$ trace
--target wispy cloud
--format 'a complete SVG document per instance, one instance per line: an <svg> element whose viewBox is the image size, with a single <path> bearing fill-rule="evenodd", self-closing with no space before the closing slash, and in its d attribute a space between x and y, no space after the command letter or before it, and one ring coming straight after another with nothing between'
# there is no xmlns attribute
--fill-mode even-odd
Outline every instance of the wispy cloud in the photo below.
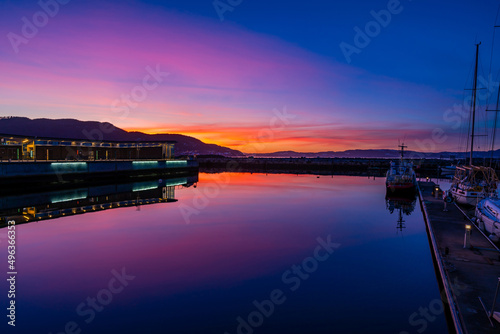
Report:
<svg viewBox="0 0 500 334"><path fill-rule="evenodd" d="M304 151L331 150L351 148L384 147L404 134L408 136L425 136L423 129L440 123L440 114L452 104L452 98L425 86L408 83L392 78L378 76L311 53L273 37L255 33L233 25L227 25L133 2L117 4L105 1L87 5L73 1L16 55L5 40L0 46L1 87L0 106L3 114L13 114L31 117L72 117L84 120L109 121L120 127L156 132L163 131L184 133L204 140L245 150L247 141L269 123L272 109L285 105L297 116L293 122L266 144L266 150L270 151L299 148ZM145 67L156 64L171 75L125 118L112 112L111 103L142 81ZM19 28L19 17L31 11L21 6L12 17L6 18L0 34ZM407 123L409 130L400 129L399 123Z"/></svg>

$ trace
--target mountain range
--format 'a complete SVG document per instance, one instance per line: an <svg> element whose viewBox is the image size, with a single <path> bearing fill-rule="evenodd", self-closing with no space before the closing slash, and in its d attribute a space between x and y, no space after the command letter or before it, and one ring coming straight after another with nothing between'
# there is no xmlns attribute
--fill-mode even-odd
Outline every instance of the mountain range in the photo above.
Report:
<svg viewBox="0 0 500 334"><path fill-rule="evenodd" d="M245 154L248 156L252 156L258 158L271 157L294 158L364 158L386 158L391 159L400 157L400 150L384 149L358 149L356 150L332 151L309 153L304 153L292 151L283 151L271 153L265 153ZM413 159L420 159L424 158L431 159L464 159L468 157L468 153L460 152L450 152L426 153L414 151L405 151L404 156ZM474 152L474 158L489 158L492 151L488 152L481 151L479 152ZM496 150L494 154L497 158L500 150Z"/></svg>
<svg viewBox="0 0 500 334"><path fill-rule="evenodd" d="M282 151L271 153L243 153L237 150L213 144L208 144L189 136L178 134L147 134L135 131L128 132L109 123L90 121L82 121L74 119L32 119L24 117L0 117L0 133L4 134L24 136L49 137L65 139L122 141L176 141L175 151L177 155L219 155L231 157L242 157L247 156L262 157L325 158L396 158L400 155L399 150L383 149L348 150L342 151L332 151L309 153L290 151ZM431 158L462 159L466 158L466 154L462 152L423 153L414 151L406 151L405 156L412 158ZM490 157L491 152L481 151L475 153L475 158L486 158ZM499 157L500 150L496 150L493 156Z"/></svg>
<svg viewBox="0 0 500 334"><path fill-rule="evenodd" d="M135 131L129 132L119 128L109 123L105 123L92 121L81 121L74 119L31 119L24 117L2 117L0 120L0 133L14 135L59 138L64 139L126 141L176 141L175 150L175 155L213 154L227 156L245 156L242 152L225 147L213 144L207 144L195 138L179 134L147 134Z"/></svg>

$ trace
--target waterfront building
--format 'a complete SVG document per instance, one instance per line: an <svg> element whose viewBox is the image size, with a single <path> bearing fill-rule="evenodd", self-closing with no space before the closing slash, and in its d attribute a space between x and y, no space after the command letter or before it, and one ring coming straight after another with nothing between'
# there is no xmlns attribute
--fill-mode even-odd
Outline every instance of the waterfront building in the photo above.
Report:
<svg viewBox="0 0 500 334"><path fill-rule="evenodd" d="M137 141L133 142L115 141L97 141L87 140L21 136L4 134L0 134L0 160L55 161L87 161L110 160L144 160L157 159L164 160L173 159L175 141Z"/></svg>

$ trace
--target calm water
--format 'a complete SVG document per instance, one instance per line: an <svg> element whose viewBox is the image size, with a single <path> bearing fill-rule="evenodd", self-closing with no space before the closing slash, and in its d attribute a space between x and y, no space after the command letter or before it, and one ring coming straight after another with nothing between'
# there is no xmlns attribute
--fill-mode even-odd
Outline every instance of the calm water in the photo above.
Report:
<svg viewBox="0 0 500 334"><path fill-rule="evenodd" d="M342 176L329 177L249 174L201 174L196 188L176 186L175 193L176 202L127 207L31 223L17 226L17 246L16 329L12 329L2 314L1 332L30 333L139 333L257 333L447 333L422 215L417 202L411 215L402 214L406 228L398 230L399 209L391 213L386 207L384 180ZM7 228L0 229L2 271L7 272L6 239ZM4 280L0 286L3 296L8 289ZM4 314L7 305L6 298L2 298Z"/></svg>

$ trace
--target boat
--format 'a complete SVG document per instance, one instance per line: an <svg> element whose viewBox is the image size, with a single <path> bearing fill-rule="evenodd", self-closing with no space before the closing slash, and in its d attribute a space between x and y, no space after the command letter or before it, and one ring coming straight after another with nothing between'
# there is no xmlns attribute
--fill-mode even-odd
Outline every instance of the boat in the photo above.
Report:
<svg viewBox="0 0 500 334"><path fill-rule="evenodd" d="M411 215L415 208L416 200L415 192L412 196L400 196L396 197L386 196L386 207L388 211L392 214L396 211L398 212L398 218L396 227L399 232L401 232L406 228L405 221L403 217L403 214L407 216Z"/></svg>
<svg viewBox="0 0 500 334"><path fill-rule="evenodd" d="M492 241L497 242L500 240L500 199L496 198L486 198L478 203L475 214L476 216L476 222L479 228L489 234L489 237Z"/></svg>
<svg viewBox="0 0 500 334"><path fill-rule="evenodd" d="M480 43L476 44L476 54L474 78L472 92L472 96L470 146L470 153L469 164L465 166L457 166L449 192L452 197L458 204L476 206L483 198L490 197L496 198L496 194L498 179L494 169L490 167L478 166L473 166L473 159L475 120L477 81L479 47Z"/></svg>
<svg viewBox="0 0 500 334"><path fill-rule="evenodd" d="M398 193L398 194L402 193L413 194L416 192L416 185L417 185L415 172L413 169L413 163L404 159L404 150L407 146L403 144L398 146L401 148L401 155L399 160L395 161L391 161L389 170L387 171L386 178L386 187L387 193L392 195Z"/></svg>
<svg viewBox="0 0 500 334"><path fill-rule="evenodd" d="M464 205L476 206L480 201L487 197L496 197L498 179L495 170L489 167L477 166L469 165L471 166L458 166L455 173L452 184L449 191L454 200L458 203Z"/></svg>
<svg viewBox="0 0 500 334"><path fill-rule="evenodd" d="M392 215L395 210L401 210L404 214L409 216L414 211L416 202L416 197L414 193L412 196L401 196L397 197L386 195L386 208Z"/></svg>
<svg viewBox="0 0 500 334"><path fill-rule="evenodd" d="M476 207L475 214L475 218L479 228L488 234L490 239L495 242L500 241L500 200L497 193L494 193L479 202ZM498 113L500 105L500 88L499 86L497 97L495 113L491 150L490 165L492 164L494 154L496 130L498 118Z"/></svg>
<svg viewBox="0 0 500 334"><path fill-rule="evenodd" d="M453 165L449 165L451 166L446 166L440 167L440 175L445 177L448 176L452 176L455 174L457 166Z"/></svg>

